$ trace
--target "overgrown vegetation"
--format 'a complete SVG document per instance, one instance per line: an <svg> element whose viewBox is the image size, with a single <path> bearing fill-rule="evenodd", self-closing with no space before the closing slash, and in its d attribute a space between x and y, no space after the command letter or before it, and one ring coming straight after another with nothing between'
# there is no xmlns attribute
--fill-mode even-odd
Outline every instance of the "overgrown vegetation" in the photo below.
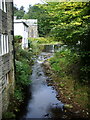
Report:
<svg viewBox="0 0 90 120"><path fill-rule="evenodd" d="M44 38L46 37L40 37L36 38L29 38L30 42L34 43L35 41L39 46L40 44L42 45L46 44L44 45L49 44L63 44L63 42L59 41L61 42L58 42L54 41L54 38L48 37Z"/></svg>
<svg viewBox="0 0 90 120"><path fill-rule="evenodd" d="M8 110L4 115L3 118L4 119L16 118L16 116L15 116L20 110L20 108L23 103L25 98L26 90L28 86L31 82L31 79L30 81L29 77L32 71L31 70L31 66L33 63L32 59L32 55L31 51L25 50L22 49L19 42L17 40L15 43L15 59L16 57L15 63L16 67L15 78L15 89L13 97L12 95L11 97ZM21 39L21 35L20 37L15 37L19 40Z"/></svg>
<svg viewBox="0 0 90 120"><path fill-rule="evenodd" d="M74 70L70 68L74 67L72 66L78 63L78 66L80 62L80 56L76 53L72 51L70 50L72 49L64 48L62 49L64 50L60 50L62 51L56 53L53 58L50 59L50 62L53 70L57 72L58 75L63 76L66 74L69 74L67 73L71 74L74 72L71 70ZM79 69L79 65L78 67Z"/></svg>
<svg viewBox="0 0 90 120"><path fill-rule="evenodd" d="M74 103L76 104L80 106L81 106L82 109L89 110L90 108L89 98L88 94L90 89L89 88L86 80L83 79L83 83L82 81L82 77L81 79L82 74L82 70L80 73L80 71L82 68L80 61L81 63L81 56L76 52L75 52L69 48L66 47L64 48L59 52L55 53L54 57L50 58L49 61L51 65L51 70L52 68L53 73L56 73L52 76L54 81L58 86L58 90L59 88L61 92L60 95L61 93L63 94L65 98L63 98L67 100L66 101L70 100L72 105ZM63 89L60 89L61 88Z"/></svg>

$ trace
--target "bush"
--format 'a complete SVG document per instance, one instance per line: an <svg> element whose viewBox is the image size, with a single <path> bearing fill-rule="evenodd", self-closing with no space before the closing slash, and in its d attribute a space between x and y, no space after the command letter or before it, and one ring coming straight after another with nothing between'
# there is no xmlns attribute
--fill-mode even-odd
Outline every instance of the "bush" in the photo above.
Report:
<svg viewBox="0 0 90 120"><path fill-rule="evenodd" d="M22 36L21 35L18 35L14 36L15 43L16 42L21 43L22 41Z"/></svg>
<svg viewBox="0 0 90 120"><path fill-rule="evenodd" d="M30 67L23 58L23 62L20 61L16 61L16 84L21 87L29 84L30 83L29 78L30 71Z"/></svg>
<svg viewBox="0 0 90 120"><path fill-rule="evenodd" d="M4 119L10 119L15 118L15 114L12 112L6 112L3 116Z"/></svg>
<svg viewBox="0 0 90 120"><path fill-rule="evenodd" d="M27 86L32 82L29 80L29 77L31 73L31 64L33 63L31 59L31 52L28 52L28 50L22 50L20 46L19 45L17 46L19 47L15 46L16 52L15 56L16 60L15 59L16 70L15 79L16 77L15 82L15 88L14 95L11 96L10 99L11 97L9 105L8 110L3 116L3 119L10 119L8 118L12 119L16 118L16 114L20 111L20 107L22 104L25 98L26 90Z"/></svg>
<svg viewBox="0 0 90 120"><path fill-rule="evenodd" d="M55 53L54 57L51 58L50 61L51 66L53 70L57 72L60 76L65 75L69 73L71 74L73 71L73 69L71 69L74 65L75 64L79 62L80 57L76 52L72 52L71 50L67 48L64 48L60 51Z"/></svg>
<svg viewBox="0 0 90 120"><path fill-rule="evenodd" d="M19 47L18 48L17 50L16 48L16 55L15 53L16 57L15 63L16 65L16 82L15 95L14 96L16 100L19 100L19 102L22 102L24 97L24 88L26 88L31 82L29 79L29 77L31 73L31 67L30 67L33 62L32 61L31 56L31 52L28 52L28 50L24 50Z"/></svg>

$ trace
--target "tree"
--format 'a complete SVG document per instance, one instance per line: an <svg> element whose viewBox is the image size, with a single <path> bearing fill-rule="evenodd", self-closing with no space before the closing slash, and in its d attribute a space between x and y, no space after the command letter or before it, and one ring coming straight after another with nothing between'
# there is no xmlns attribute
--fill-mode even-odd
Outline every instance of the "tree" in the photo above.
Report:
<svg viewBox="0 0 90 120"><path fill-rule="evenodd" d="M19 10L18 8L14 6L14 16L18 17L16 18L18 19L22 19L25 13L24 7L22 5Z"/></svg>
<svg viewBox="0 0 90 120"><path fill-rule="evenodd" d="M18 12L18 9L15 5L13 9L14 9L14 15L15 17L17 10Z"/></svg>
<svg viewBox="0 0 90 120"><path fill-rule="evenodd" d="M22 6L21 5L20 10L23 10L24 12L24 6Z"/></svg>
<svg viewBox="0 0 90 120"><path fill-rule="evenodd" d="M90 42L89 37L90 39L90 2L71 2L53 3L54 2L43 5L36 5L38 6L36 7L40 9L38 10L42 10L41 12L39 11L37 12L35 8L36 8L35 6L33 10L30 14L33 13L32 18L36 18L38 19L39 27L39 32L40 36L47 36L47 35L55 38L55 40L60 41L62 41L69 46L74 47L74 50L78 50L77 52L81 57L81 61L82 65L81 68L87 80L89 79L88 74L89 76L90 67L89 62L90 64L90 47L89 49ZM79 47L78 48L78 49L75 48Z"/></svg>

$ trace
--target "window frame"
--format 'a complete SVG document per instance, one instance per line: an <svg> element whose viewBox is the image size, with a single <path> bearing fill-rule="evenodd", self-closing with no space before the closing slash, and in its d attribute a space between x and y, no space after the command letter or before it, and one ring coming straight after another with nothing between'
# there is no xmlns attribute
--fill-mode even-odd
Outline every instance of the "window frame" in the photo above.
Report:
<svg viewBox="0 0 90 120"><path fill-rule="evenodd" d="M0 0L0 9L4 11L6 14L7 10L6 0Z"/></svg>
<svg viewBox="0 0 90 120"><path fill-rule="evenodd" d="M6 42L6 53L9 53L9 40L8 35L5 36Z"/></svg>
<svg viewBox="0 0 90 120"><path fill-rule="evenodd" d="M2 0L0 0L0 8L2 11Z"/></svg>
<svg viewBox="0 0 90 120"><path fill-rule="evenodd" d="M2 54L2 35L0 33L0 57Z"/></svg>
<svg viewBox="0 0 90 120"><path fill-rule="evenodd" d="M1 41L1 51L0 56L2 56L8 53L9 53L9 39L7 34L0 34L1 36L0 43Z"/></svg>

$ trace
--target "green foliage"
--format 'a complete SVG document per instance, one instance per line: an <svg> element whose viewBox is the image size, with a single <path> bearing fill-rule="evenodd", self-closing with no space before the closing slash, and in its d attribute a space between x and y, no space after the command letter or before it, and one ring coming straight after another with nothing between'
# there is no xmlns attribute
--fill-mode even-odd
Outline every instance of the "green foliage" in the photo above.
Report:
<svg viewBox="0 0 90 120"><path fill-rule="evenodd" d="M38 55L41 51L39 50L41 50L37 42L37 38L28 38L30 43L30 50L28 51L32 51L33 56L34 55Z"/></svg>
<svg viewBox="0 0 90 120"><path fill-rule="evenodd" d="M72 73L73 70L71 69L73 65L74 67L74 64L78 63L80 58L80 57L77 53L73 52L68 48L63 48L60 52L56 52L54 56L55 57L50 58L50 63L53 71L54 70L58 75L63 76L64 76L69 73L69 74L73 74Z"/></svg>
<svg viewBox="0 0 90 120"><path fill-rule="evenodd" d="M46 37L39 37L37 38L30 38L28 39L32 42L36 41L38 45L39 44L52 44L57 42L54 42L53 38L49 37L44 38Z"/></svg>
<svg viewBox="0 0 90 120"><path fill-rule="evenodd" d="M89 15L90 9L90 2L59 2L61 3L55 2L50 2L47 4L42 5L38 4L33 6L29 6L28 12L25 14L24 14L23 18L28 19L38 19L39 31L39 36L48 36L55 37L54 41L55 40L58 41L62 40L65 44L74 45L76 45L80 40L81 44L80 45L87 43L87 36L89 35L90 31L90 13ZM21 8L20 10L22 10ZM15 11L17 11L16 9Z"/></svg>
<svg viewBox="0 0 90 120"><path fill-rule="evenodd" d="M22 101L23 90L22 92L22 90L32 82L29 80L29 77L31 73L31 69L30 65L33 63L32 60L32 55L31 57L32 53L27 50L23 50L20 46L19 44L15 43L15 54L16 52L15 56L16 60L15 59L16 69L16 90L15 94L17 94L15 96L19 95L18 96L20 95L22 97L20 97Z"/></svg>
<svg viewBox="0 0 90 120"><path fill-rule="evenodd" d="M22 62L18 61L16 61L16 84L22 86L28 85L30 83L29 79L30 69L29 71L30 68L28 64L27 65L27 61L26 63L24 59L23 58Z"/></svg>
<svg viewBox="0 0 90 120"><path fill-rule="evenodd" d="M19 10L16 14L15 16L17 16L17 19L22 19L24 15L24 11L23 10Z"/></svg>
<svg viewBox="0 0 90 120"><path fill-rule="evenodd" d="M24 14L23 18L28 19L38 19L39 36L48 36L55 37L55 39L53 40L60 41L62 40L65 44L72 45L76 45L79 40L82 46L86 43L87 43L87 38L90 32L90 14L90 2L59 2L61 3L55 2L47 3L49 4L40 5L40 4L32 6L29 6L28 12L25 14Z"/></svg>
<svg viewBox="0 0 90 120"><path fill-rule="evenodd" d="M42 53L43 48L44 50L44 45L48 44L46 45L51 44L63 44L61 41L59 42L54 41L53 38L49 37L44 38L46 37L39 37L37 38L28 38L28 39L30 42L30 52L31 50L33 54L36 55L38 55L41 51Z"/></svg>
<svg viewBox="0 0 90 120"><path fill-rule="evenodd" d="M16 54L15 55L17 61L24 62L27 64L31 64L32 62L32 58L31 60L32 56L32 52L30 51L21 49L20 44L18 47L18 44L15 50Z"/></svg>
<svg viewBox="0 0 90 120"><path fill-rule="evenodd" d="M15 118L15 114L12 112L6 112L3 117L5 119L10 119Z"/></svg>
<svg viewBox="0 0 90 120"><path fill-rule="evenodd" d="M87 66L87 64L84 65L82 62L82 57L80 56L83 56L79 54L78 51L74 51L70 49L72 48L63 48L60 52L56 52L54 56L54 57L51 58L50 61L52 69L53 70L61 77L70 75L76 78L77 78L78 81L82 83L87 84L89 80L89 74L88 74L90 71L90 65ZM84 58L86 61L85 57Z"/></svg>
<svg viewBox="0 0 90 120"><path fill-rule="evenodd" d="M18 89L16 89L14 94L14 98L20 103L23 102L24 96L20 88Z"/></svg>
<svg viewBox="0 0 90 120"><path fill-rule="evenodd" d="M18 17L16 18L18 19L22 19L24 15L25 11L24 12L24 7L22 5L19 10L15 5L14 7L14 16Z"/></svg>
<svg viewBox="0 0 90 120"><path fill-rule="evenodd" d="M14 41L18 43L22 42L22 36L21 35L17 35L15 36L14 37Z"/></svg>
<svg viewBox="0 0 90 120"><path fill-rule="evenodd" d="M31 54L32 53L27 50L23 50L18 43L17 39L18 40L19 39L23 38L20 36L15 36L16 40L17 38L16 42L15 43L15 59L16 57L15 64L16 69L15 74L15 88L14 95L11 96L10 99L11 97L8 109L8 113L7 111L3 116L4 119L12 119L16 118L16 113L20 111L20 106L23 102L25 98L26 90L27 87L31 82L29 78L30 75L32 71L31 70L31 66L33 62L31 59L32 58Z"/></svg>
<svg viewBox="0 0 90 120"><path fill-rule="evenodd" d="M31 81L29 80L29 76L31 72L31 67L30 66L32 63L32 56L31 55L32 53L27 50L23 50L19 45L19 47L17 46L15 47L16 55L15 53L16 62L15 60L16 66L16 84L17 86L15 87L19 88L20 86L21 89L25 87L23 86L27 86Z"/></svg>
<svg viewBox="0 0 90 120"><path fill-rule="evenodd" d="M43 8L43 5L42 7L39 3L39 5L29 6L28 12L24 14L23 18L26 19L38 19L38 23L39 27L38 25L39 29L38 28L39 32L39 36L42 37L48 34L51 28L49 24L50 23L49 20L50 22L50 17L47 12L47 10Z"/></svg>
<svg viewBox="0 0 90 120"><path fill-rule="evenodd" d="M13 39L17 40L22 39L22 36L21 35L17 35L13 37L15 38Z"/></svg>

